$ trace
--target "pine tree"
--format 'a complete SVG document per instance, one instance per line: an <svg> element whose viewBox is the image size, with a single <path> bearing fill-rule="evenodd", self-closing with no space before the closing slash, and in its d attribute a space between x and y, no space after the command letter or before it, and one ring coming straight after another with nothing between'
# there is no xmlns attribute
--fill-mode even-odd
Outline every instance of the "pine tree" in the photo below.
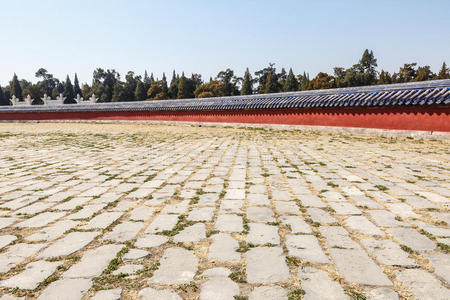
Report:
<svg viewBox="0 0 450 300"><path fill-rule="evenodd" d="M20 83L18 79L16 74L14 72L14 75L12 81L10 82L10 86L11 94L17 96L15 97L21 99L22 97L22 89L20 85Z"/></svg>
<svg viewBox="0 0 450 300"><path fill-rule="evenodd" d="M169 98L172 99L176 99L178 95L178 83L179 79L177 75L176 77L175 71L174 69L173 74L169 88L168 92L169 94Z"/></svg>
<svg viewBox="0 0 450 300"><path fill-rule="evenodd" d="M145 90L148 91L148 88L149 90L151 84L150 77L148 75L147 70L145 70L143 80Z"/></svg>
<svg viewBox="0 0 450 300"><path fill-rule="evenodd" d="M143 82L139 80L136 86L135 95L136 102L137 101L142 101L146 99L146 92L145 87Z"/></svg>
<svg viewBox="0 0 450 300"><path fill-rule="evenodd" d="M250 73L248 68L246 68L246 69L243 80L241 90L241 95L251 95L253 92L253 81Z"/></svg>
<svg viewBox="0 0 450 300"><path fill-rule="evenodd" d="M74 91L75 97L78 93L81 97L82 93L79 83L78 78L76 73L75 72L74 83Z"/></svg>
<svg viewBox="0 0 450 300"><path fill-rule="evenodd" d="M291 67L285 81L283 89L284 92L296 91L298 88L298 83L293 72Z"/></svg>
<svg viewBox="0 0 450 300"><path fill-rule="evenodd" d="M380 73L379 78L377 82L377 84L390 84L392 83L392 79L389 73L383 70Z"/></svg>
<svg viewBox="0 0 450 300"><path fill-rule="evenodd" d="M65 98L66 97L65 103L73 103L75 102L74 97L74 89L72 84L68 75L67 74L66 80L64 84L64 90L63 94Z"/></svg>
<svg viewBox="0 0 450 300"><path fill-rule="evenodd" d="M265 86L264 87L264 93L275 93L279 92L279 83L277 82L277 78L275 74L269 73L268 73Z"/></svg>
<svg viewBox="0 0 450 300"><path fill-rule="evenodd" d="M444 61L436 79L450 79L450 69L448 68L447 67L445 62Z"/></svg>

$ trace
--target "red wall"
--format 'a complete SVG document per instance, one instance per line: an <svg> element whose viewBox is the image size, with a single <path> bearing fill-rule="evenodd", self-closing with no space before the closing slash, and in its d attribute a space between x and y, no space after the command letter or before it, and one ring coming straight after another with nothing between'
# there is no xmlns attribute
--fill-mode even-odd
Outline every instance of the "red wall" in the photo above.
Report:
<svg viewBox="0 0 450 300"><path fill-rule="evenodd" d="M121 111L99 112L61 112L29 113L0 113L0 120L150 120L173 121L242 123L305 125L351 127L410 130L437 131L450 132L450 107L421 108L413 107L405 107L401 108L350 108L328 109L321 108L305 109L276 109L205 111L200 110L186 111Z"/></svg>

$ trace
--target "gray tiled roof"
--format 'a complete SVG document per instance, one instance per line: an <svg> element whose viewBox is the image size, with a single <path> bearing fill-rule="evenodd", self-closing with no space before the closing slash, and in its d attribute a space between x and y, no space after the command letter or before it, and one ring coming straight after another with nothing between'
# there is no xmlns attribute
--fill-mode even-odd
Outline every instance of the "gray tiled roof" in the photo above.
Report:
<svg viewBox="0 0 450 300"><path fill-rule="evenodd" d="M0 112L75 112L98 111L157 111L190 110L225 110L266 109L312 108L316 107L325 108L353 107L418 106L450 106L450 80L435 80L431 81L410 83L334 89L256 95L207 98L145 101L141 102L101 103L83 104L69 104L54 106L35 105L31 106L6 106L0 107Z"/></svg>

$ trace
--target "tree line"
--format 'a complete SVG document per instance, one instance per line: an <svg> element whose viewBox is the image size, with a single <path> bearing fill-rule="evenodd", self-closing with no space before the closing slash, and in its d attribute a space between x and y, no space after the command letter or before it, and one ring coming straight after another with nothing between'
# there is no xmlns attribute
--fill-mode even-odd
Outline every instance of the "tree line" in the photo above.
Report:
<svg viewBox="0 0 450 300"><path fill-rule="evenodd" d="M75 103L74 97L78 94L86 99L94 94L99 98L99 102L116 102L173 99L199 98L284 92L360 86L382 84L401 83L450 78L450 70L444 61L438 73L433 73L429 66L419 66L415 63L409 63L405 64L392 74L383 70L377 71L377 60L374 56L373 52L366 49L358 62L349 68L335 67L334 74L319 72L314 78L310 79L307 73L295 75L291 67L288 72L283 68L278 72L273 63L262 69L251 74L248 67L242 77L236 76L233 70L227 69L218 73L216 77L204 82L200 74L194 73L187 77L184 72L180 75L173 71L169 85L164 72L161 79L155 78L151 72L149 76L146 70L142 77L129 70L122 81L120 74L113 69L107 69L97 68L93 73L93 79L91 85L84 83L81 87L76 72L74 77L73 84L69 76L63 81L56 78L45 69L41 68L34 74L39 81L34 84L24 79L19 80L15 73L8 86L0 87L0 105L10 105L9 99L14 95L21 100L29 95L35 100L33 104L42 104L41 98L46 94L54 99L62 93L66 98L65 103Z"/></svg>

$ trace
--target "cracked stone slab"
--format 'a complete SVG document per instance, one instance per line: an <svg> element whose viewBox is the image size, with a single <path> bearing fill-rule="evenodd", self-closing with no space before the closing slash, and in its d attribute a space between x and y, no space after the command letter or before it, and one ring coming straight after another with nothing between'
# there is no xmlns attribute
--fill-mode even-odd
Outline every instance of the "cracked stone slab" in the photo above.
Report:
<svg viewBox="0 0 450 300"><path fill-rule="evenodd" d="M28 257L33 255L41 249L47 245L43 244L31 244L19 243L11 246L4 252L0 253L0 273L6 273L12 268L21 263Z"/></svg>
<svg viewBox="0 0 450 300"><path fill-rule="evenodd" d="M405 269L407 270L395 271L396 278L398 279L407 290L411 292L417 299L450 299L450 292L447 288L442 285L440 281L424 270L418 269Z"/></svg>
<svg viewBox="0 0 450 300"><path fill-rule="evenodd" d="M378 262L385 265L397 266L412 267L416 267L418 266L414 259L409 258L407 253L401 249L399 245L391 240L362 239L361 242L364 247L371 253L375 256Z"/></svg>
<svg viewBox="0 0 450 300"><path fill-rule="evenodd" d="M369 257L364 251L355 249L338 249L332 248L328 250L332 258L336 265L339 272L345 279L351 283L370 285L390 286L394 285L383 272Z"/></svg>
<svg viewBox="0 0 450 300"><path fill-rule="evenodd" d="M266 207L248 207L246 213L247 211L247 217L250 221L264 223L269 222L273 222L275 221L274 216L274 214L272 210Z"/></svg>
<svg viewBox="0 0 450 300"><path fill-rule="evenodd" d="M55 269L63 263L61 262L50 262L41 260L39 261L31 262L26 266L24 271L6 280L1 281L0 285L3 287L12 288L16 288L32 290L38 287L39 283L51 275L57 270Z"/></svg>
<svg viewBox="0 0 450 300"><path fill-rule="evenodd" d="M247 266L246 270L247 280L250 283L275 283L287 280L289 277L289 270L286 264L282 248L278 247L256 247L258 248L253 248L246 253Z"/></svg>
<svg viewBox="0 0 450 300"><path fill-rule="evenodd" d="M330 299L331 296L332 299L339 300L350 299L348 295L345 294L343 289L337 281L332 281L326 272L322 270L311 267L300 267L298 271L298 276L301 282L302 289L305 291L304 299Z"/></svg>
<svg viewBox="0 0 450 300"><path fill-rule="evenodd" d="M280 238L278 234L278 227L276 226L269 225L257 223L249 223L250 230L247 236L247 243L250 243L258 245L259 244L264 245L262 244L267 244L280 245Z"/></svg>
<svg viewBox="0 0 450 300"><path fill-rule="evenodd" d="M193 278L197 270L198 261L193 252L182 248L174 247L175 248L170 248L165 251L160 261L159 269L155 271L153 277L147 282L150 284L181 284L188 283L193 280Z"/></svg>
<svg viewBox="0 0 450 300"><path fill-rule="evenodd" d="M280 216L279 218L282 223L288 225L290 228L292 233L306 233L304 234L312 233L311 227L301 218L296 216Z"/></svg>

